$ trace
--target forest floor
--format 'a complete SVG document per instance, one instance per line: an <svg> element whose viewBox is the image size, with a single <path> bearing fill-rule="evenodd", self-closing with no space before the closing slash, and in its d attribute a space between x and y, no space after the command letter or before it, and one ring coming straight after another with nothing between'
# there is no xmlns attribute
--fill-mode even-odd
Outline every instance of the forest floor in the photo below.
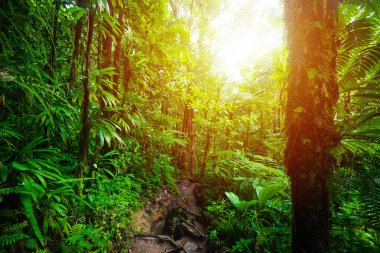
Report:
<svg viewBox="0 0 380 253"><path fill-rule="evenodd" d="M132 214L132 228L135 233L129 253L162 253L167 252L203 253L208 252L207 248L206 231L207 223L201 213L201 208L197 199L194 193L194 188L198 184L185 180L177 183L178 189L178 193L174 193L167 188L160 190L149 205Z"/></svg>

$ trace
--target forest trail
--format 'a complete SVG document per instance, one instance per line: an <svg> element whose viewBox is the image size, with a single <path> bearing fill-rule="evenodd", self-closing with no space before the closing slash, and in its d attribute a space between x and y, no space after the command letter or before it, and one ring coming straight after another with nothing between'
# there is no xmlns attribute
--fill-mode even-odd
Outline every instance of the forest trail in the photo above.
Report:
<svg viewBox="0 0 380 253"><path fill-rule="evenodd" d="M187 180L177 182L179 193L175 195L169 192L168 189L161 190L153 200L150 206L147 206L132 216L133 223L132 228L136 231L140 231L133 239L129 253L162 253L166 252L203 253L207 252L206 229L207 225L204 218L201 214L201 207L194 193L194 188L199 184Z"/></svg>

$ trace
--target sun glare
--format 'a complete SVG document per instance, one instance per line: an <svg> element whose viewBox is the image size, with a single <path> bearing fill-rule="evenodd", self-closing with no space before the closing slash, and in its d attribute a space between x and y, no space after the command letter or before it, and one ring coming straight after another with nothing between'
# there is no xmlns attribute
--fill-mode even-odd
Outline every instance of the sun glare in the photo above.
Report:
<svg viewBox="0 0 380 253"><path fill-rule="evenodd" d="M230 81L242 81L241 69L250 62L254 62L263 57L271 51L282 46L283 42L282 8L280 0L222 0L221 13L213 20L212 25L215 32L215 39L213 42L213 50L216 55L215 71L225 73Z"/></svg>

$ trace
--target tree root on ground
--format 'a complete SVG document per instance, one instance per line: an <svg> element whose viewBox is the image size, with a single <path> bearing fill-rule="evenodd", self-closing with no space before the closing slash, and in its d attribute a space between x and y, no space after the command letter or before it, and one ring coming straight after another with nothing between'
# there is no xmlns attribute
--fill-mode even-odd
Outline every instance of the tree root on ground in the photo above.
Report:
<svg viewBox="0 0 380 253"><path fill-rule="evenodd" d="M193 215L201 217L203 215L194 212L188 209L181 205L179 205L180 208L188 212Z"/></svg>
<svg viewBox="0 0 380 253"><path fill-rule="evenodd" d="M179 216L180 220L190 227L194 229L196 233L197 232L199 234L199 238L200 236L203 240L204 239L207 237L204 234L199 231L197 227L193 224L192 224L185 219L181 216ZM193 237L197 237L198 236L192 235Z"/></svg>
<svg viewBox="0 0 380 253"><path fill-rule="evenodd" d="M133 236L136 237L146 239L157 239L168 242L172 245L175 249L165 252L167 253L171 253L183 251L186 253L188 253L183 247L174 241L171 237L163 235L157 235L150 234L146 235L137 235Z"/></svg>

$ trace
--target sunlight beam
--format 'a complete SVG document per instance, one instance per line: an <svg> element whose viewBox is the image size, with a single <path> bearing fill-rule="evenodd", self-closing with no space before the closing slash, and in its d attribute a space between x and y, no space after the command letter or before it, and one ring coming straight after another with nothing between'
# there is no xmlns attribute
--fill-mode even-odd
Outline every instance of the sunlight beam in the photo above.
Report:
<svg viewBox="0 0 380 253"><path fill-rule="evenodd" d="M226 74L230 81L242 81L242 77L240 73L241 69L248 64L254 62L263 57L273 50L282 46L284 42L283 38L282 7L280 0L223 0L221 4L221 13L213 20L212 25L215 32L215 39L212 45L212 49L216 55L215 64L215 71Z"/></svg>

